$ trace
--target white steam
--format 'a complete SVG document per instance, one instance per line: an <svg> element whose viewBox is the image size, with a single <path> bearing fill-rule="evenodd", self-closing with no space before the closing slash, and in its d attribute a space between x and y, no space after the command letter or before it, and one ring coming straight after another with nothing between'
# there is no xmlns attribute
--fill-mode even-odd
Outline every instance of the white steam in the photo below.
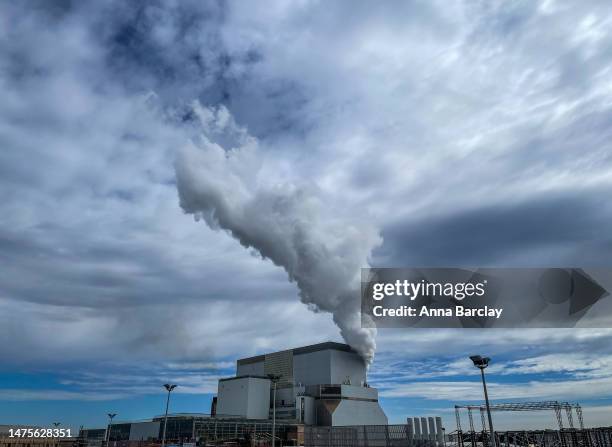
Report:
<svg viewBox="0 0 612 447"><path fill-rule="evenodd" d="M359 295L360 279L360 268L366 267L370 253L382 241L378 232L373 226L342 214L338 208L325 202L317 188L309 185L282 184L261 174L262 162L258 152L257 141L236 125L226 108L210 109L195 103L193 110L203 128L203 135L180 150L176 162L176 172L180 204L184 211L204 220L212 228L226 230L244 246L255 250L288 273L289 279L297 284L301 300L314 310L330 312L345 341L360 353L368 365L372 361L375 349L375 329L361 328Z"/></svg>

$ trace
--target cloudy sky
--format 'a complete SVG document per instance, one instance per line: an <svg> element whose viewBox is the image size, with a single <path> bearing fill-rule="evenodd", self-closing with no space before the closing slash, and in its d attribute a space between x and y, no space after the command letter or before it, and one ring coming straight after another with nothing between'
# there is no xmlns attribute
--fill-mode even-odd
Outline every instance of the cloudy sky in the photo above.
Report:
<svg viewBox="0 0 612 447"><path fill-rule="evenodd" d="M328 312L312 312L300 299L285 271L220 228L211 228L180 206L175 162L185 148L211 144L227 152L244 145L255 148L245 163L215 174L230 196L236 183L246 193L261 186L282 191L310 191L317 198L319 219L336 229L358 221L376 236L362 250L373 266L611 266L612 260L611 216L612 152L612 10L608 1L491 1L333 2L307 1L254 3L198 1L128 2L38 1L0 3L0 357L0 422L102 426L108 411L119 412L119 419L143 419L163 412L162 382L179 383L171 411L207 412L218 378L232 374L235 358L342 337ZM380 330L370 377L392 422L402 422L406 416L442 415L449 430L454 428L453 403L480 400L479 378L465 357L477 351L492 356L490 393L495 400L569 400L583 403L587 425L609 425L612 413L612 329L585 330L475 331ZM499 427L554 427L553 414L495 416ZM210 166L187 163L197 179L197 171Z"/></svg>

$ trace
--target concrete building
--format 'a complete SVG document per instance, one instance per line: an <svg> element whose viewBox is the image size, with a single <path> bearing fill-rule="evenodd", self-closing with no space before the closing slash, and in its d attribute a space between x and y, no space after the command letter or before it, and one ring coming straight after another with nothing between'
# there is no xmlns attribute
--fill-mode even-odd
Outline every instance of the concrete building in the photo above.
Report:
<svg viewBox="0 0 612 447"><path fill-rule="evenodd" d="M83 446L90 447L101 447L103 443L106 439L107 430L100 428L80 428L78 438L80 439Z"/></svg>
<svg viewBox="0 0 612 447"><path fill-rule="evenodd" d="M267 419L270 406L270 381L267 377L250 375L223 379L219 380L216 413L218 416L229 417L235 416L250 419Z"/></svg>
<svg viewBox="0 0 612 447"><path fill-rule="evenodd" d="M387 418L378 402L378 391L367 384L366 366L361 357L348 345L331 342L317 344L238 360L236 377L219 380L216 412L218 416L232 416L250 419L271 419L274 393L269 375L279 376L276 386L276 420L290 420L307 425L344 426L351 425L387 425Z"/></svg>
<svg viewBox="0 0 612 447"><path fill-rule="evenodd" d="M143 441L159 439L161 428L160 421L142 421L140 422L136 422L114 423L109 426L109 432L108 437L110 441Z"/></svg>
<svg viewBox="0 0 612 447"><path fill-rule="evenodd" d="M161 421L148 421L144 422L132 423L130 428L129 439L131 441L142 441L153 440L157 439L161 430Z"/></svg>
<svg viewBox="0 0 612 447"><path fill-rule="evenodd" d="M259 445L268 445L272 432L272 420L274 407L276 412L275 436L285 445L304 445L306 433L312 438L330 434L329 426L338 426L342 436L358 433L365 433L366 427L349 428L348 426L387 426L387 418L378 401L378 391L367 384L366 366L360 356L346 344L328 342L319 344L241 359L237 361L236 376L220 379L218 383L218 394L212 400L210 414L178 413L168 415L166 439L169 444L184 442L214 443L243 441ZM162 439L164 416L158 416L148 421L128 422L116 422L108 426L109 441L151 441ZM368 434L373 439L382 433L387 433L407 439L405 433L407 427L403 424L398 426L370 427ZM269 375L279 377L274 385ZM417 418L415 420L415 432L420 429Z"/></svg>

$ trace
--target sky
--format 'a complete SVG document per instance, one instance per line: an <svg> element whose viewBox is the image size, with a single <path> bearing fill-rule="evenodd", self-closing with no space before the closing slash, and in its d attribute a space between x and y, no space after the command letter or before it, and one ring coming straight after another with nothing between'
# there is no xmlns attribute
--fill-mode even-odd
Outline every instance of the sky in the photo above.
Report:
<svg viewBox="0 0 612 447"><path fill-rule="evenodd" d="M243 190L308 191L316 200L318 217L336 229L361 221L375 236L361 249L366 263L379 267L513 267L556 266L609 267L612 263L612 239L610 235L612 168L612 10L608 1L494 1L326 2L306 0L253 3L228 1L84 2L38 1L0 3L0 423L100 427L109 411L122 420L146 419L164 412L163 382L177 383L170 411L208 413L218 378L234 374L236 358L342 338L329 312L301 302L298 288L272 258L242 244L224 227L180 203L177 158L187 148L210 143L228 153L246 144L254 149L245 163L215 174L230 196L233 179ZM466 356L480 352L494 359L487 372L493 401L564 400L583 404L586 425L610 425L612 416L612 329L454 330L380 329L376 337L376 354L368 375L391 422L401 423L409 416L442 416L449 431L454 429L453 404L481 401L480 377ZM498 428L554 428L553 413L494 415ZM209 165L186 165L206 181Z"/></svg>

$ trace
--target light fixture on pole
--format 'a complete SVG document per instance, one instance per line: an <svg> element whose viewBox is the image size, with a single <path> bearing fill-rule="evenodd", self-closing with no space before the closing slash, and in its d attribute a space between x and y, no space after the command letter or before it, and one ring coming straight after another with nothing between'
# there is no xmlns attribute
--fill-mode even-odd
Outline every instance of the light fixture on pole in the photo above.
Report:
<svg viewBox="0 0 612 447"><path fill-rule="evenodd" d="M279 380L281 377L280 375L268 374L267 376L271 381L273 385L273 408L272 431L272 447L275 447L275 431L276 409L276 396L277 384Z"/></svg>
<svg viewBox="0 0 612 447"><path fill-rule="evenodd" d="M485 401L488 418L489 427L490 435L491 433L492 446L496 447L496 441L494 432L490 407L487 389L485 377L484 370L488 365L490 361L490 357L483 357L479 355L473 355L475 356L470 356L470 358L474 364L474 366L480 369L484 392Z"/></svg>
<svg viewBox="0 0 612 447"><path fill-rule="evenodd" d="M108 413L109 421L109 423L106 435L106 439L107 445L110 440L110 434L112 422L113 418L118 414L114 413Z"/></svg>
<svg viewBox="0 0 612 447"><path fill-rule="evenodd" d="M166 406L164 421L163 434L162 440L161 447L165 447L166 433L167 423L168 411L169 407L170 393L178 386L175 384L163 384L164 388L168 391Z"/></svg>

